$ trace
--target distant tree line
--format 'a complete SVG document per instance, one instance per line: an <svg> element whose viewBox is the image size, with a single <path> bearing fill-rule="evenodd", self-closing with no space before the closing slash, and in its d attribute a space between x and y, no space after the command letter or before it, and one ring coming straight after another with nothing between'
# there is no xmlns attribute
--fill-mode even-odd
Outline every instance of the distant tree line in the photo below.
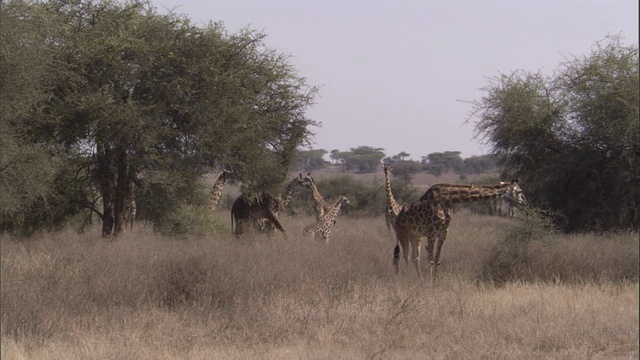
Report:
<svg viewBox="0 0 640 360"><path fill-rule="evenodd" d="M467 175L491 173L499 172L497 160L493 156L487 155L475 156L463 159L460 151L449 151L432 153L422 157L421 161L406 160L412 155L404 152L388 157L383 153L384 149L367 146L362 146L343 152L333 149L330 154L331 161L325 160L324 156L330 152L324 149L299 150L297 154L296 169L306 171L315 171L333 165L339 166L345 171L353 171L363 173L370 173L380 171L380 163L384 162L393 164L393 175L401 176L407 183L415 173L424 172L438 176L450 172L461 175Z"/></svg>
<svg viewBox="0 0 640 360"><path fill-rule="evenodd" d="M330 152L331 163L340 166L346 171L370 172L379 171L380 161L393 162L393 172L405 183L409 183L413 175L419 172L426 172L438 176L447 172L459 173L461 181L469 174L500 173L500 179L518 178L532 205L545 211L552 216L557 226L569 232L588 231L638 230L640 226L640 163L639 66L637 45L623 46L621 36L610 36L594 44L590 54L573 58L564 63L551 75L518 71L491 79L480 99L473 102L476 136L491 147L491 154L462 159L457 151L436 152L422 157L420 162L405 159L411 155L404 152L387 157L381 148L362 146L343 153L335 149ZM298 152L303 169L312 171L328 165L322 158L312 162L309 157L323 157L327 151Z"/></svg>

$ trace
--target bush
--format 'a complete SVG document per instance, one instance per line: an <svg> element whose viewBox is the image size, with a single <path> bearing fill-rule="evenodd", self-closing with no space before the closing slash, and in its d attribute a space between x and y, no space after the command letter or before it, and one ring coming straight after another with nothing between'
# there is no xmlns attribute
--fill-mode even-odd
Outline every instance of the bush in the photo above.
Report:
<svg viewBox="0 0 640 360"><path fill-rule="evenodd" d="M552 221L549 217L536 212L531 212L523 220L514 223L507 228L501 240L490 250L480 271L479 280L500 286L512 282L527 282L582 283L590 281L608 281L617 282L638 281L640 274L640 266L638 262L638 239L636 233L613 233L607 236L591 234L571 235L556 234L551 225ZM637 250L629 251L630 246Z"/></svg>
<svg viewBox="0 0 640 360"><path fill-rule="evenodd" d="M223 231L224 226L213 217L207 207L200 205L181 205L164 222L158 222L154 224L154 229L160 233L166 235L176 236L191 235L202 236L217 232Z"/></svg>

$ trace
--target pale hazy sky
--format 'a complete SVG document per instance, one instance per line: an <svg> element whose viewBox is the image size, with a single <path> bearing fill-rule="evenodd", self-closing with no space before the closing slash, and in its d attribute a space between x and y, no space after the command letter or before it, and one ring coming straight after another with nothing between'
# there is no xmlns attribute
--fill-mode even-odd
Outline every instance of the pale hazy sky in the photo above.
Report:
<svg viewBox="0 0 640 360"><path fill-rule="evenodd" d="M291 55L290 61L309 84L321 88L316 103L306 114L323 125L312 130L316 133L314 148L345 151L363 145L382 148L388 157L405 150L415 160L434 152L461 151L463 158L487 153L489 149L473 138L474 120L466 124L472 108L468 101L481 99L482 93L479 89L487 85L489 78L519 69L550 74L572 56L588 55L594 43L609 34L623 34L625 45L638 44L638 0L453 0L398 0L390 1L360 0L263 0L153 0L152 4L163 14L168 10L185 15L198 26L220 21L230 33L248 27L268 34L264 44L280 53Z"/></svg>

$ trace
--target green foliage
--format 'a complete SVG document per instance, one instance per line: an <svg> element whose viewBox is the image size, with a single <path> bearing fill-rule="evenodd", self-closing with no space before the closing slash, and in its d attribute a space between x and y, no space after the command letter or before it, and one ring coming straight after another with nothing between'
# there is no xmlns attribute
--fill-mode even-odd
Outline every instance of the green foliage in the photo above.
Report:
<svg viewBox="0 0 640 360"><path fill-rule="evenodd" d="M422 169L419 163L412 161L395 161L391 163L392 167L391 171L393 175L401 180L405 184L409 184L415 174L421 171Z"/></svg>
<svg viewBox="0 0 640 360"><path fill-rule="evenodd" d="M297 153L297 157L295 169L307 172L311 172L316 170L321 169L327 166L329 162L325 161L324 157L328 152L323 149L312 149L310 150L299 150Z"/></svg>
<svg viewBox="0 0 640 360"><path fill-rule="evenodd" d="M472 175L492 173L499 172L498 168L497 161L493 156L489 155L484 155L480 156L474 156L467 158L463 159L462 163L457 166L454 170L455 173L463 175Z"/></svg>
<svg viewBox="0 0 640 360"><path fill-rule="evenodd" d="M351 148L351 151L347 152L339 152L336 150L331 151L331 158L341 164L346 172L356 170L360 172L367 173L375 172L379 166L381 161L385 156L382 148L375 148L368 146L360 146L356 148Z"/></svg>
<svg viewBox="0 0 640 360"><path fill-rule="evenodd" d="M422 157L422 161L425 172L438 176L442 175L442 174L447 172L452 171L457 168L461 165L463 161L460 155L460 151L446 151L442 153L438 152L430 154L425 157Z"/></svg>
<svg viewBox="0 0 640 360"><path fill-rule="evenodd" d="M53 166L71 159L78 176L66 177L75 181L72 199L98 214L103 221L103 235L117 234L121 230L126 198L136 185L146 187L193 184L207 166L223 163L249 190L271 192L277 190L296 159L296 147L306 144L311 134L309 127L316 125L304 115L316 93L288 62L288 58L264 46L264 34L247 30L229 35L219 23L200 28L192 26L188 19L173 14L158 15L148 2L87 1L71 3L61 0L46 2L9 2L0 9L2 26L1 111L2 139L11 145L8 154L2 157L1 180L13 188L2 201L10 205L2 223L11 223L17 214L29 211L34 198L48 199L62 195L52 193ZM31 172L41 175L42 183L29 185L26 175ZM16 194L22 191L30 194L18 207ZM44 164L54 156L64 160L51 164ZM154 210L170 213L171 207ZM94 201L97 195L100 199L100 209Z"/></svg>
<svg viewBox="0 0 640 360"><path fill-rule="evenodd" d="M559 214L566 222L564 226L566 231L607 230L626 228L638 228L640 221L640 177L640 136L638 50L637 46L623 46L620 37L610 37L595 45L589 56L576 57L566 63L549 78L537 73L516 72L496 78L484 90L485 96L475 103L475 112L479 119L476 125L477 135L492 145L493 152L497 155L506 177L516 177L520 179L531 202Z"/></svg>

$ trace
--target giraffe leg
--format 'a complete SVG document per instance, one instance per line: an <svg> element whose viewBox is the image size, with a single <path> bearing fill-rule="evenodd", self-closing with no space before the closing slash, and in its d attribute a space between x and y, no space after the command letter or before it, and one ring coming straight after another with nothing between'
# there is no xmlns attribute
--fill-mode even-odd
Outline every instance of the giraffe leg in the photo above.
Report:
<svg viewBox="0 0 640 360"><path fill-rule="evenodd" d="M435 254L435 261L436 269L440 264L440 256L442 247L447 237L448 233L448 226L447 228L441 229L438 234L438 240L436 245ZM434 270L434 274L435 276L435 272Z"/></svg>
<svg viewBox="0 0 640 360"><path fill-rule="evenodd" d="M430 270L430 277L433 279L435 275L434 262L434 245L435 239L434 234L430 233L429 233L426 240L427 243L425 247L427 252L427 258L429 262Z"/></svg>
<svg viewBox="0 0 640 360"><path fill-rule="evenodd" d="M435 235L437 236L437 240L434 259L435 263L436 271L440 264L440 256L442 247L448 235L448 231L451 220L451 215L446 210L444 220L440 227ZM435 276L435 270L433 275Z"/></svg>
<svg viewBox="0 0 640 360"><path fill-rule="evenodd" d="M421 276L422 272L421 273L420 258L420 252L421 244L420 237L415 235L413 235L411 240L412 248L412 260L414 264L418 276Z"/></svg>
<svg viewBox="0 0 640 360"><path fill-rule="evenodd" d="M397 240L397 244L394 250L394 261L393 263L395 267L396 273L399 273L399 257L400 247L402 248L403 256L405 264L405 268L408 268L409 264L409 242L407 236L401 230L396 234Z"/></svg>
<svg viewBox="0 0 640 360"><path fill-rule="evenodd" d="M395 270L396 274L399 273L399 258L400 248L399 244L397 244L394 249L393 258L393 263Z"/></svg>
<svg viewBox="0 0 640 360"><path fill-rule="evenodd" d="M276 228L282 232L285 239L286 241L288 238L285 230L283 227L276 216L272 213L270 212L265 213L266 217L275 227Z"/></svg>

